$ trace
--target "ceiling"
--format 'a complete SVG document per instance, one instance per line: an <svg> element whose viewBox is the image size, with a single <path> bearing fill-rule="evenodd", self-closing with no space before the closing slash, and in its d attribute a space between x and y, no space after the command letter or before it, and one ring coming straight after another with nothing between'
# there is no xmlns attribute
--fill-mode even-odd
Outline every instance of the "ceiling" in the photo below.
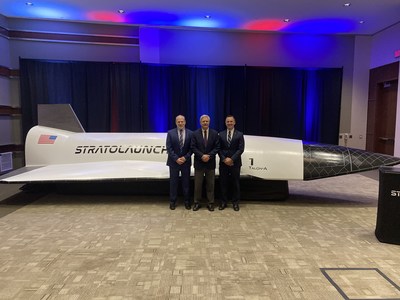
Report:
<svg viewBox="0 0 400 300"><path fill-rule="evenodd" d="M0 13L6 17L19 18L48 19L107 23L116 23L149 26L191 27L224 30L248 30L305 33L340 34L349 34L372 35L400 22L400 0L202 0L198 1L188 0L0 0ZM346 2L351 4L345 7Z"/></svg>

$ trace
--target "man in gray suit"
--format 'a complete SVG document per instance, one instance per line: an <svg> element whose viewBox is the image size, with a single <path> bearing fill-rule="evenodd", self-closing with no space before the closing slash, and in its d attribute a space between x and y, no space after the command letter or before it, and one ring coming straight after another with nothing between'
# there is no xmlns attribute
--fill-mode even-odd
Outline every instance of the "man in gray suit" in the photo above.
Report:
<svg viewBox="0 0 400 300"><path fill-rule="evenodd" d="M173 210L176 208L176 204L178 192L179 178L179 174L181 174L183 195L184 197L185 208L189 210L191 209L190 197L189 192L190 181L191 155L192 157L191 145L192 131L186 128L185 129L186 122L185 117L179 114L176 118L176 128L169 130L167 134L166 145L168 155L167 164L169 166L170 174L170 209Z"/></svg>
<svg viewBox="0 0 400 300"><path fill-rule="evenodd" d="M197 211L201 207L200 202L202 195L202 188L204 177L206 181L206 192L208 204L207 207L209 211L214 211L214 188L215 178L216 158L219 148L219 138L218 133L216 130L209 128L210 118L207 114L200 117L200 122L201 128L193 132L191 147L194 154L195 181L194 202L193 211Z"/></svg>

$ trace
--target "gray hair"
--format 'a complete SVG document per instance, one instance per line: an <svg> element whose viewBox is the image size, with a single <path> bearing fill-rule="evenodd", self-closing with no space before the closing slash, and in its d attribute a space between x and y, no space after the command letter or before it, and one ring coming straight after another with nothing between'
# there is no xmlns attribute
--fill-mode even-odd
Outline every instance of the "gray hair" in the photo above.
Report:
<svg viewBox="0 0 400 300"><path fill-rule="evenodd" d="M210 117L208 115L204 114L200 117L200 121L199 119L200 123L203 118L208 118L210 121Z"/></svg>

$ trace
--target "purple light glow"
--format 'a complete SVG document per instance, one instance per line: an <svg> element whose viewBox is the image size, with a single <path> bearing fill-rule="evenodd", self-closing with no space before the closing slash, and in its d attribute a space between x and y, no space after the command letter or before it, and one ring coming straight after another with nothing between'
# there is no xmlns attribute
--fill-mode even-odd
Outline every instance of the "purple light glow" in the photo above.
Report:
<svg viewBox="0 0 400 300"><path fill-rule="evenodd" d="M335 55L331 49L336 49L335 44L336 40L335 36L323 35L308 35L310 34L298 35L294 34L292 35L283 35L281 41L284 51L290 52L292 57L296 57L297 60L302 60L306 62L309 66L318 65L322 61L326 61L330 56Z"/></svg>

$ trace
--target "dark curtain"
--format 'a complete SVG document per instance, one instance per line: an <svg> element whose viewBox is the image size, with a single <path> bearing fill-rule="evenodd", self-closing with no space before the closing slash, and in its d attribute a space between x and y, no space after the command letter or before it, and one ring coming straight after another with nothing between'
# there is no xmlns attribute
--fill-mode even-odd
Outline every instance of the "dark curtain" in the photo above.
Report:
<svg viewBox="0 0 400 300"><path fill-rule="evenodd" d="M252 100L247 102L246 114L245 131L249 134L291 138L333 144L337 144L340 119L342 69L311 69L277 68L248 67L246 71L247 98Z"/></svg>
<svg viewBox="0 0 400 300"><path fill-rule="evenodd" d="M247 67L247 99L251 99L247 104L247 120L252 120L246 123L246 130L249 134L292 138L302 138L302 124L303 120L302 115L303 105L302 101L303 95L303 71L299 69L281 68L271 68Z"/></svg>
<svg viewBox="0 0 400 300"><path fill-rule="evenodd" d="M142 97L145 108L143 115L146 121L146 125L143 131L156 132L163 132L175 126L175 116L180 114L186 116L187 123L187 127L194 129L199 127L199 119L201 115L208 114L211 118L211 126L217 129L223 128L224 122L225 114L230 113L238 112L239 120L243 121L241 105L244 98L243 88L244 76L243 68L237 68L205 66L156 65L152 64L141 64L141 85Z"/></svg>
<svg viewBox="0 0 400 300"><path fill-rule="evenodd" d="M139 63L132 63L128 64L124 63L114 63L111 67L111 76L112 80L111 91L111 131L116 132L131 132L135 131L144 132L144 118L143 116L145 109L143 100L141 96L141 87L140 89L141 82L140 77L141 67Z"/></svg>
<svg viewBox="0 0 400 300"><path fill-rule="evenodd" d="M70 103L87 131L152 132L164 132L175 126L175 116L181 114L186 116L188 128L195 129L199 127L199 118L203 113L211 116L211 127L220 130L224 129L225 116L231 114L235 116L237 123L237 128L247 134L293 138L333 144L337 144L339 127L342 74L342 69L310 69L234 66L196 66L129 63L47 61L20 59L21 89L21 105L24 136L33 125L37 124L37 103Z"/></svg>
<svg viewBox="0 0 400 300"><path fill-rule="evenodd" d="M110 131L110 66L108 63L68 62L46 62L35 60L30 60L20 59L21 99L22 123L24 136L31 127L37 123L37 104L71 104L74 109L84 128L88 131Z"/></svg>

